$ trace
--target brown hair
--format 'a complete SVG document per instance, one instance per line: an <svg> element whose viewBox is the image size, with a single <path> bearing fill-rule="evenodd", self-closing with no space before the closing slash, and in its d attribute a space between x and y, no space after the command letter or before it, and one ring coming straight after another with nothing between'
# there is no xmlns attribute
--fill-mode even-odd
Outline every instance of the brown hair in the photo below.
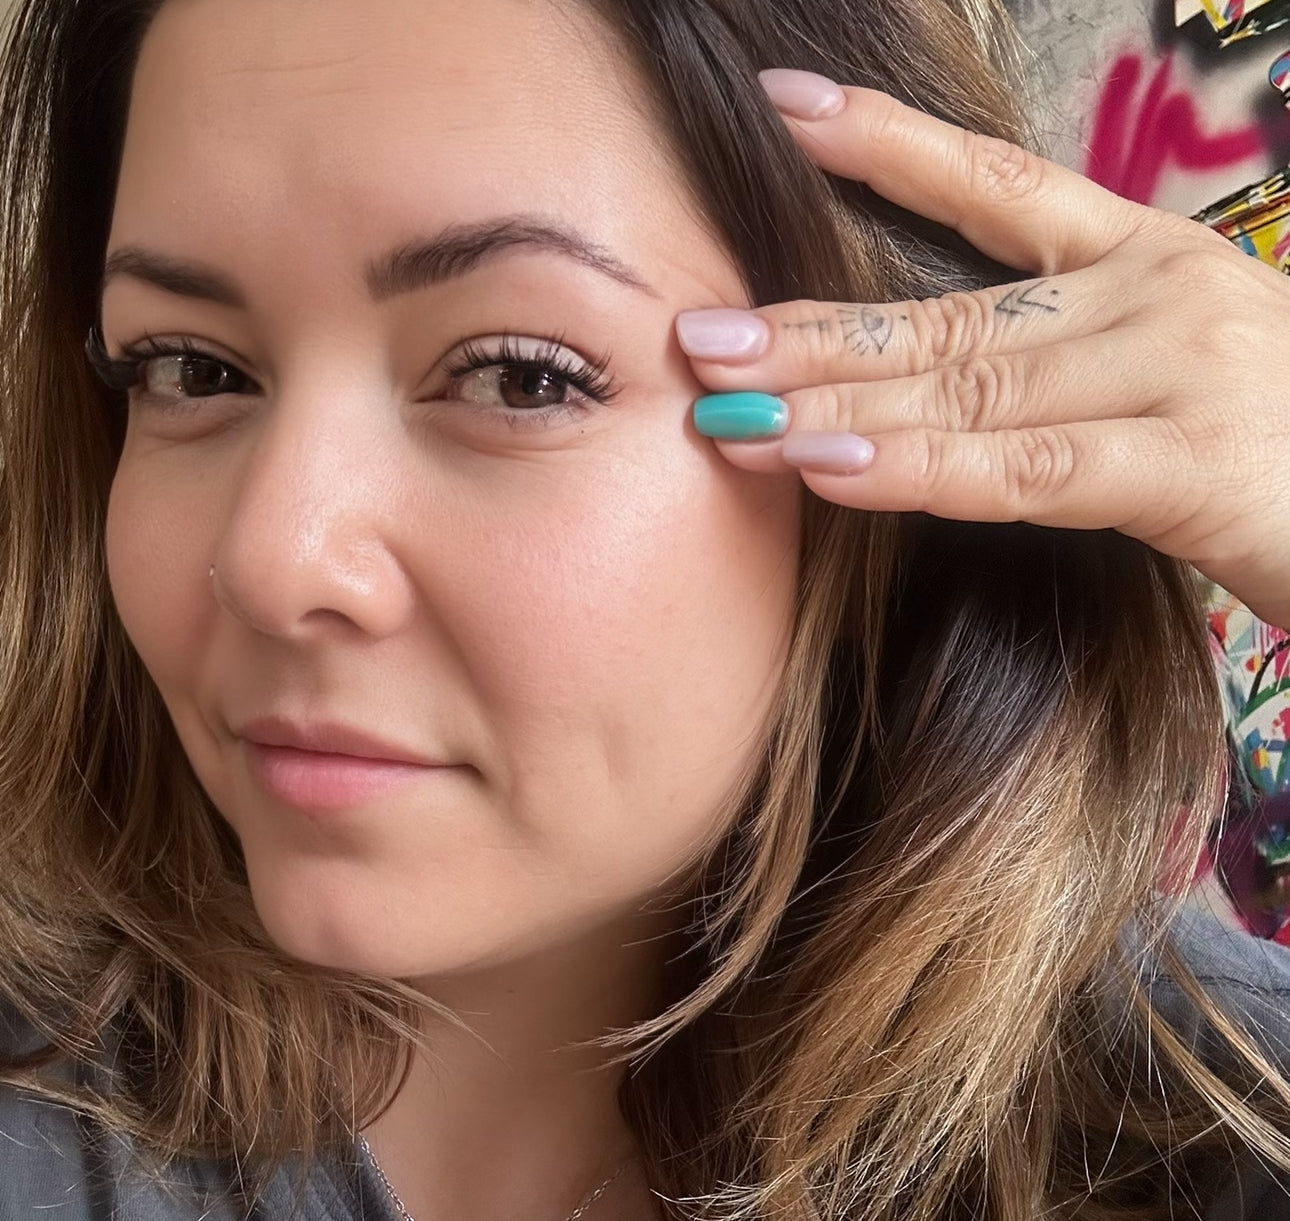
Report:
<svg viewBox="0 0 1290 1221"><path fill-rule="evenodd" d="M1166 869L1195 858L1221 794L1222 725L1197 592L1187 568L1119 535L857 513L812 501L805 526L799 618L763 766L704 871L684 983L668 1011L613 1041L637 1061L623 1088L656 1187L684 1211L712 1218L1018 1220L1035 1216L1166 1217L1233 1140L1286 1163L1284 1084L1270 1077L1257 1111L1247 1099L1271 1067L1171 961L1171 968L1234 1050L1222 1081L1152 1011L1122 931L1161 945L1170 901L1156 895ZM266 1172L291 1154L339 1145L383 1107L404 1078L424 1001L399 984L317 969L278 952L256 918L236 840L195 783L162 706L110 607L101 552L104 505L120 435L120 405L90 377L80 347L95 318L133 58L160 0L21 0L5 51L0 89L0 180L5 183L0 274L0 683L0 989L51 1043L46 1051L3 1065L0 1077L96 1114L158 1158L220 1156ZM806 163L756 84L761 66L801 67L883 90L944 118L1020 143L1027 138L1010 83L1008 18L991 0L594 0L633 52L703 208L743 269L753 299L898 300L977 288L1008 276L952 235ZM108 1090L71 1092L41 1073L57 1057L90 1058L110 1027L121 1040L120 1069Z"/></svg>

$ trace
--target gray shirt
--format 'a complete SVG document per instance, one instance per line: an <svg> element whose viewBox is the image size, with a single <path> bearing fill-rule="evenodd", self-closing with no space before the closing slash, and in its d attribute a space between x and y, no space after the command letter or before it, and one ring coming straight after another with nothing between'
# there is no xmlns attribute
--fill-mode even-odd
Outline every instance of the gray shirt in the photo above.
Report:
<svg viewBox="0 0 1290 1221"><path fill-rule="evenodd" d="M214 1162L190 1161L173 1167L165 1183L146 1179L133 1165L130 1142L54 1104L0 1085L0 1221L284 1221L294 1215L305 1221L400 1221L370 1163L354 1148L344 1156L320 1160L307 1168L285 1167L249 1211L231 1194L229 1174ZM1290 950L1226 929L1202 913L1182 912L1174 928L1180 949L1209 995L1277 1061L1290 1072ZM1206 1221L1290 1221L1290 1182L1252 1164L1220 1187ZM1157 975L1151 983L1154 1002L1203 1054L1218 1059L1222 1045L1168 979ZM32 1032L0 1006L0 1048L9 1053L31 1044ZM69 1080L88 1071L67 1069Z"/></svg>

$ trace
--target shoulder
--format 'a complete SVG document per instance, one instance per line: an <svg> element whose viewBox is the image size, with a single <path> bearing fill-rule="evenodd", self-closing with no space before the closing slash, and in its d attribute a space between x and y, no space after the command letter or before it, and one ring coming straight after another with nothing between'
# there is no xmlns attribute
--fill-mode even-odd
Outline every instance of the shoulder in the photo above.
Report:
<svg viewBox="0 0 1290 1221"><path fill-rule="evenodd" d="M1169 927L1171 943L1207 995L1229 1019L1256 1042L1264 1053L1290 1076L1290 949L1226 926L1203 911L1185 908L1176 915ZM1154 964L1149 970L1149 986L1154 1007L1184 1036L1192 1040L1199 1053L1219 1055L1217 1037L1168 971Z"/></svg>
<svg viewBox="0 0 1290 1221"><path fill-rule="evenodd" d="M38 1209L73 1218L92 1215L76 1201L87 1170L71 1114L56 1104L6 1083L0 1083L0 1221L39 1215ZM0 997L0 1057L6 1062L40 1048L42 1039L5 997ZM52 1069L49 1075L64 1083L75 1077L66 1067ZM51 1211L53 1202L60 1202L60 1207Z"/></svg>
<svg viewBox="0 0 1290 1221"><path fill-rule="evenodd" d="M1183 909L1170 924L1171 942L1208 997L1284 1074L1290 1077L1290 949L1226 926L1201 910ZM1290 1221L1290 1177L1250 1161L1219 1192L1204 1221ZM1167 972L1154 963L1148 966L1148 981L1153 1007L1208 1062L1218 1068L1229 1054L1226 1043Z"/></svg>
<svg viewBox="0 0 1290 1221"><path fill-rule="evenodd" d="M34 1216L56 1221L274 1221L296 1215L308 1221L357 1221L364 1216L343 1176L331 1167L319 1167L303 1181L304 1199L294 1193L294 1180L286 1170L275 1179L266 1195L249 1207L234 1191L235 1178L214 1161L187 1159L167 1167L164 1176L147 1176L140 1168L131 1140L54 1099L0 1082L0 1221L29 1221ZM0 996L0 1061L43 1047L42 1038L11 1004ZM63 1086L100 1085L95 1066L61 1063L40 1072Z"/></svg>

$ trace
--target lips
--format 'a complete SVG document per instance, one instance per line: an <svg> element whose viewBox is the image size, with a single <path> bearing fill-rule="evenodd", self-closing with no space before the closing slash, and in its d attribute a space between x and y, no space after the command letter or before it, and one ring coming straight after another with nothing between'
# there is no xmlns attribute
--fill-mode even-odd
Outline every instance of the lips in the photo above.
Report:
<svg viewBox="0 0 1290 1221"><path fill-rule="evenodd" d="M425 767L446 766L445 762L433 758L417 750L338 721L320 721L302 724L280 717L267 717L254 720L234 730L236 736L258 746L379 761L420 765Z"/></svg>
<svg viewBox="0 0 1290 1221"><path fill-rule="evenodd" d="M268 795L280 803L310 813L324 813L356 810L411 784L458 770L456 766L433 758L420 751L339 722L316 722L306 725L279 718L264 718L246 724L235 733L245 744L247 763L253 779Z"/></svg>

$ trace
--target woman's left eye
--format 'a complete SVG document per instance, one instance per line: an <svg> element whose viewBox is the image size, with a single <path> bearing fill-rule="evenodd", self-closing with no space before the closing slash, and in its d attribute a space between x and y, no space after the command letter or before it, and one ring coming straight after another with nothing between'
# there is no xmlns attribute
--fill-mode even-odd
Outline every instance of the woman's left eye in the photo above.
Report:
<svg viewBox="0 0 1290 1221"><path fill-rule="evenodd" d="M483 403L500 403L509 409L523 411L549 408L567 403L574 390L570 383L546 368L520 364L490 366L473 372L459 382L460 388L457 396L463 401Z"/></svg>
<svg viewBox="0 0 1290 1221"><path fill-rule="evenodd" d="M454 400L494 407L511 418L528 415L542 417L610 402L617 392L607 373L608 358L590 362L555 340L518 339L509 335L490 341L473 341L463 344L446 369L451 382L446 396Z"/></svg>

